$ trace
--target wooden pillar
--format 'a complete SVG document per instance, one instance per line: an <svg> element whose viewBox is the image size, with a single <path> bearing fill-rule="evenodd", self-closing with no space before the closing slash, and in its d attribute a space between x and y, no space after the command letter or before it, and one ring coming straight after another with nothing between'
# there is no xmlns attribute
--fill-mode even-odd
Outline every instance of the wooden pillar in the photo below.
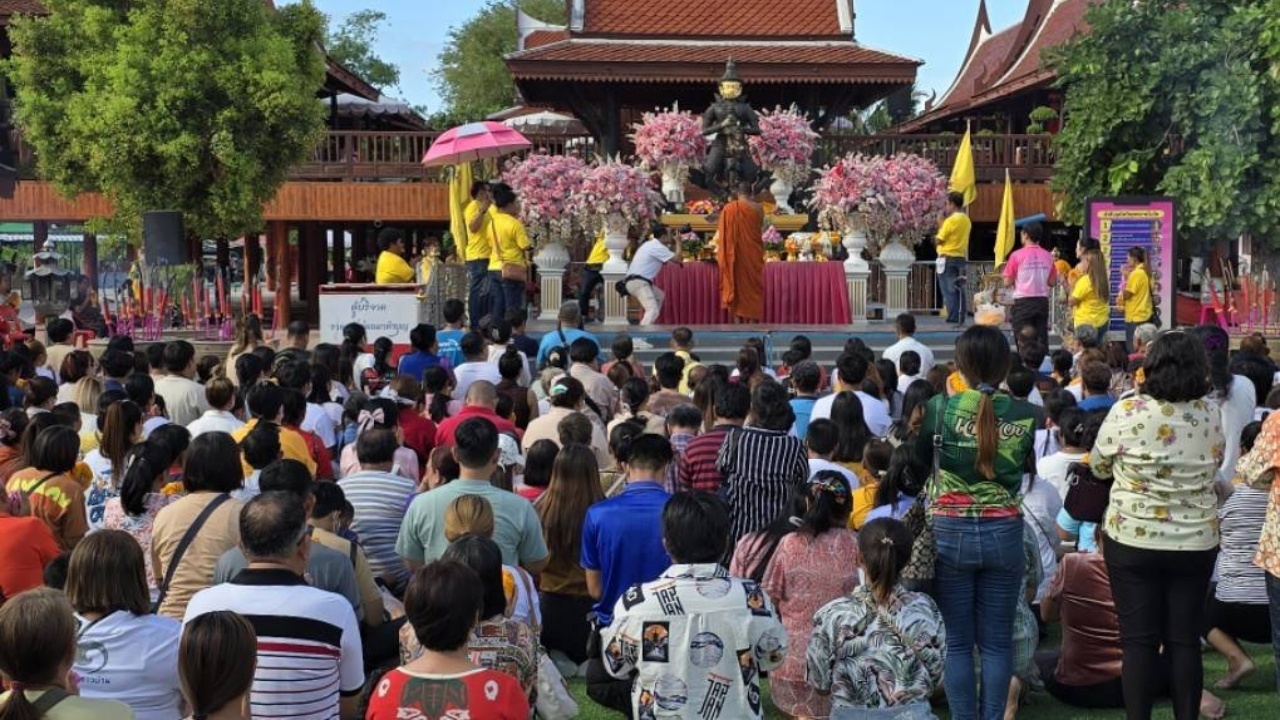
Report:
<svg viewBox="0 0 1280 720"><path fill-rule="evenodd" d="M602 139L604 152L607 158L618 154L622 141L622 136L620 109L616 89L611 83L606 89L604 101L605 125L605 133Z"/></svg>
<svg viewBox="0 0 1280 720"><path fill-rule="evenodd" d="M309 261L309 254L314 253L316 244L314 234L315 222L303 222L298 229L297 266L298 292L300 300L305 303L311 300L311 289L312 283L311 270L313 266Z"/></svg>
<svg viewBox="0 0 1280 720"><path fill-rule="evenodd" d="M357 268L362 260L366 257L367 228L362 225L352 225L350 229L352 233L352 267ZM364 280L358 276L359 280Z"/></svg>
<svg viewBox="0 0 1280 720"><path fill-rule="evenodd" d="M85 275L89 280L90 287L97 287L99 274L98 271L98 255L97 250L96 235L86 232L83 236L83 253L81 270L81 274Z"/></svg>
<svg viewBox="0 0 1280 720"><path fill-rule="evenodd" d="M323 224L317 221L309 223L311 243L307 246L307 252L301 263L307 266L307 290L306 317L308 324L312 327L319 327L319 287L326 283L327 260L326 255L326 234Z"/></svg>
<svg viewBox="0 0 1280 720"><path fill-rule="evenodd" d="M289 228L287 223L282 221L271 221L268 228L269 239L268 247L272 260L275 297L274 304L273 327L280 331L288 326L291 301L291 268L289 248Z"/></svg>
<svg viewBox="0 0 1280 720"><path fill-rule="evenodd" d="M342 283L346 282L345 275L346 266L345 259L345 236L346 226L342 224L337 224L332 227L333 239L333 246L331 250L332 274L332 283Z"/></svg>
<svg viewBox="0 0 1280 720"><path fill-rule="evenodd" d="M49 238L50 223L46 221L35 221L33 226L34 252L41 252Z"/></svg>
<svg viewBox="0 0 1280 720"><path fill-rule="evenodd" d="M245 280L251 287L256 283L262 264L261 233L247 233L244 238L244 258Z"/></svg>

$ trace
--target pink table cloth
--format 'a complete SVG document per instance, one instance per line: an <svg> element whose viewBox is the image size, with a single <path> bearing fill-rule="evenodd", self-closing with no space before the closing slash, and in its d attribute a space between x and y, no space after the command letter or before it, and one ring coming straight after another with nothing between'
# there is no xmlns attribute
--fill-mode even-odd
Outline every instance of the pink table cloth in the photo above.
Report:
<svg viewBox="0 0 1280 720"><path fill-rule="evenodd" d="M778 324L846 325L850 323L850 306L843 264L838 262L768 262L765 266L765 323ZM733 321L720 304L719 277L718 265L711 262L693 262L680 265L667 264L654 283L665 293L665 301L657 323L665 325L705 325L728 324Z"/></svg>

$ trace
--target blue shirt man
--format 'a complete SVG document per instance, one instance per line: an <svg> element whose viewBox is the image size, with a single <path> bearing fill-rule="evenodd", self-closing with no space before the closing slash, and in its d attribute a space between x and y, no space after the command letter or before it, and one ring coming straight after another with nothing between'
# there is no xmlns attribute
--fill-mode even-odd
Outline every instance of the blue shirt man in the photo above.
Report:
<svg viewBox="0 0 1280 720"><path fill-rule="evenodd" d="M631 586L654 580L670 566L671 562L662 542L662 512L671 496L663 489L661 473L654 478L635 479L635 471L623 492L588 509L584 523L580 563L587 572L589 589L593 588L593 576L598 583L600 594L594 606L601 626L609 625L616 602Z"/></svg>
<svg viewBox="0 0 1280 720"><path fill-rule="evenodd" d="M399 363L398 375L410 377L421 382L425 371L432 367L440 366L449 367L444 358L433 353L418 350L402 356Z"/></svg>
<svg viewBox="0 0 1280 720"><path fill-rule="evenodd" d="M441 357L449 362L449 367L456 367L465 361L460 346L460 340L467 331L463 329L447 329L437 332L438 351Z"/></svg>

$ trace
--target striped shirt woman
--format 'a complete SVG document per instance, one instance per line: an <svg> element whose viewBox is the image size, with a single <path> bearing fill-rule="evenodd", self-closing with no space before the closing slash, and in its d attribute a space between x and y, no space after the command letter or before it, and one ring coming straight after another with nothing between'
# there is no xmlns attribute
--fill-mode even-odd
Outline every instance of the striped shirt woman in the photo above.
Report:
<svg viewBox="0 0 1280 720"><path fill-rule="evenodd" d="M778 516L796 486L807 481L809 465L803 445L798 438L789 435L789 430L794 421L794 413L789 405L786 390L776 382L767 381L759 384L752 394L752 426L730 431L718 455L717 468L724 477L724 492L731 509L731 548L743 536L761 530Z"/></svg>

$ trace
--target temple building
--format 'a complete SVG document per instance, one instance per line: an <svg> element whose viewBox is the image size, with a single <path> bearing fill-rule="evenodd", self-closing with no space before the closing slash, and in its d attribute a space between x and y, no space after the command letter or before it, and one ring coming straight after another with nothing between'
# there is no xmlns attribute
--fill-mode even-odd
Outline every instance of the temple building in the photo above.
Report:
<svg viewBox="0 0 1280 720"><path fill-rule="evenodd" d="M570 0L565 25L552 26L521 17L519 49L505 59L525 104L567 110L580 119L609 155L624 149L629 129L642 112L674 104L699 112L711 102L713 87L731 58L743 77L747 98L758 109L795 105L810 116L819 130L853 110L865 107L914 82L920 61L858 43L853 0L661 0Z"/></svg>

